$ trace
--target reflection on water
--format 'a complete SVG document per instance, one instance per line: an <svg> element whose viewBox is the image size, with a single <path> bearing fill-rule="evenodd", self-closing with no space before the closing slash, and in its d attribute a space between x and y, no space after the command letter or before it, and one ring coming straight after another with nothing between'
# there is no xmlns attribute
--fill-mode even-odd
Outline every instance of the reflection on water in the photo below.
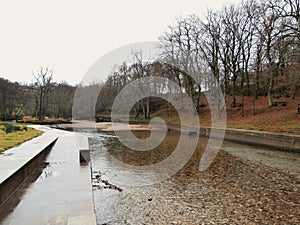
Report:
<svg viewBox="0 0 300 225"><path fill-rule="evenodd" d="M265 157L262 153L273 156L272 160L282 160L283 156L278 157L274 154L266 153L271 150L233 144L227 141L222 148L235 154L235 156L221 150L217 157L208 170L200 173L198 169L200 160L208 139L200 138L199 143L193 155L183 168L174 175L160 182L150 182L159 180L164 171L146 171L142 174L118 162L123 162L136 167L156 164L170 156L178 143L179 135L174 133L168 134L163 142L157 148L147 152L139 151L134 151L123 146L112 133L93 134L90 142L94 189L94 200L97 219L98 224L209 224L213 223L224 224L259 223L263 221L269 224L275 223L277 215L282 215L285 210L296 212L299 205L299 190L297 186L300 181L299 174L293 174L285 173L281 170L275 169L258 163ZM288 168L292 163L294 167L300 168L299 164L300 154L288 153L293 155L284 157ZM148 138L149 132L139 131L134 134L140 138ZM145 186L134 186L135 181L145 181ZM291 215L284 222L295 221L299 219ZM269 195L282 197L269 199ZM262 203L265 211L261 211ZM248 161L255 159L255 163ZM280 191L284 188L285 192Z"/></svg>
<svg viewBox="0 0 300 225"><path fill-rule="evenodd" d="M0 152L0 155L5 156L11 156L15 153L12 153Z"/></svg>
<svg viewBox="0 0 300 225"><path fill-rule="evenodd" d="M113 157L125 163L132 165L139 166L150 165L155 164L170 156L173 151L178 143L179 138L178 134L169 136L156 148L152 150L148 151L138 151L130 149L126 147L114 136L109 137L104 143L104 146ZM142 139L146 139L149 135L150 131L134 131L135 137Z"/></svg>
<svg viewBox="0 0 300 225"><path fill-rule="evenodd" d="M46 174L43 173L43 169L47 168L48 164L47 162L42 162L27 178L18 188L14 194L0 207L0 224L8 224L5 222L3 223L8 218L10 215L20 203L22 201L24 194L32 185L36 180L40 180L42 177L45 178Z"/></svg>

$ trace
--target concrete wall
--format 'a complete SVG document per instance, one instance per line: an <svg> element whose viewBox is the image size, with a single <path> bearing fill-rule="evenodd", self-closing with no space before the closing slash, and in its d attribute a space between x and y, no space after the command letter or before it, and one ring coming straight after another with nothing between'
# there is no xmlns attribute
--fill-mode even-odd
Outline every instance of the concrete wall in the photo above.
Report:
<svg viewBox="0 0 300 225"><path fill-rule="evenodd" d="M225 132L224 140L232 141L233 142L251 145L267 147L274 148L280 150L298 152L300 153L300 136L296 135L282 134L278 134L269 132L257 131L244 130L232 129L226 129ZM190 135L194 133L196 129L190 128L185 128L181 131L179 127L169 126L168 128L170 132L182 133L186 135ZM207 128L201 127L199 132L199 136L210 137L211 128ZM221 133L216 132L217 135ZM218 137L212 137L215 138L220 138Z"/></svg>
<svg viewBox="0 0 300 225"><path fill-rule="evenodd" d="M283 134L278 134L269 132L257 131L242 130L232 129L226 129L225 134L224 140L240 143L259 146L274 148L281 150L289 151L300 152L300 136L295 135ZM200 128L200 136L204 136L209 137L210 132L211 128Z"/></svg>
<svg viewBox="0 0 300 225"><path fill-rule="evenodd" d="M24 165L15 172L4 181L0 184L0 206L7 200L8 200L10 196L14 194L14 193L17 189L26 179L33 171L36 167L37 168L46 157L57 140L57 138L53 141L44 149L38 154L30 160Z"/></svg>

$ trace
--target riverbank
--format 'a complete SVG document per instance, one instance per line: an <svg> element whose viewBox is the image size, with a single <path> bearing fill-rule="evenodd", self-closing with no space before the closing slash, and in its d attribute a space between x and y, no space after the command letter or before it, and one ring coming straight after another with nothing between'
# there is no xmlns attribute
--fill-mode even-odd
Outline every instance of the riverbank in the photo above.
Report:
<svg viewBox="0 0 300 225"><path fill-rule="evenodd" d="M264 131L276 133L286 133L300 135L300 114L298 111L298 104L300 104L300 97L296 97L295 99L287 98L274 99L274 101L286 101L286 106L278 106L268 107L268 98L262 96L257 99L253 99L253 97L245 96L243 99L240 95L236 97L236 101L240 103L243 101L243 107L231 107L232 100L232 96L228 96L226 99L226 124L227 128L260 131ZM201 101L203 105L199 110L199 122L203 127L211 127L211 110L206 98L203 95ZM178 114L174 108L167 109L163 109L151 115L153 117L162 117L168 124L179 125L180 123Z"/></svg>

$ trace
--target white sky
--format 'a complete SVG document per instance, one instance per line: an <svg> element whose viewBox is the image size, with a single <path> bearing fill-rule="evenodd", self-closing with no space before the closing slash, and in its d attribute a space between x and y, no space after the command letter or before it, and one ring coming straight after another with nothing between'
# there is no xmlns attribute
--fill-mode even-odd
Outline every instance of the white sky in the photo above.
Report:
<svg viewBox="0 0 300 225"><path fill-rule="evenodd" d="M41 66L48 66L54 70L54 80L60 81L64 80L71 84L78 84L92 64L105 54L121 46L135 42L150 41L156 41L159 35L163 34L167 26L174 23L176 17L195 14L203 18L206 14L207 9L221 9L224 4L241 2L241 0L168 0L118 0L95 1L87 0L83 1L73 0L18 0L0 0L0 77L4 77L10 80L22 82L33 82L32 70L36 70Z"/></svg>

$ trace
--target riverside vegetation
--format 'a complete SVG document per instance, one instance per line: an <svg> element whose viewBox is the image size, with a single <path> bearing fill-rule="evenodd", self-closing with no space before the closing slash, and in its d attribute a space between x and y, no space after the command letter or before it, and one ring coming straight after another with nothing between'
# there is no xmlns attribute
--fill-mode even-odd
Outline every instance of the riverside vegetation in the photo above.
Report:
<svg viewBox="0 0 300 225"><path fill-rule="evenodd" d="M37 130L36 130L25 125L18 124L10 122L0 122L0 152L19 145L22 143L40 135L44 132Z"/></svg>

